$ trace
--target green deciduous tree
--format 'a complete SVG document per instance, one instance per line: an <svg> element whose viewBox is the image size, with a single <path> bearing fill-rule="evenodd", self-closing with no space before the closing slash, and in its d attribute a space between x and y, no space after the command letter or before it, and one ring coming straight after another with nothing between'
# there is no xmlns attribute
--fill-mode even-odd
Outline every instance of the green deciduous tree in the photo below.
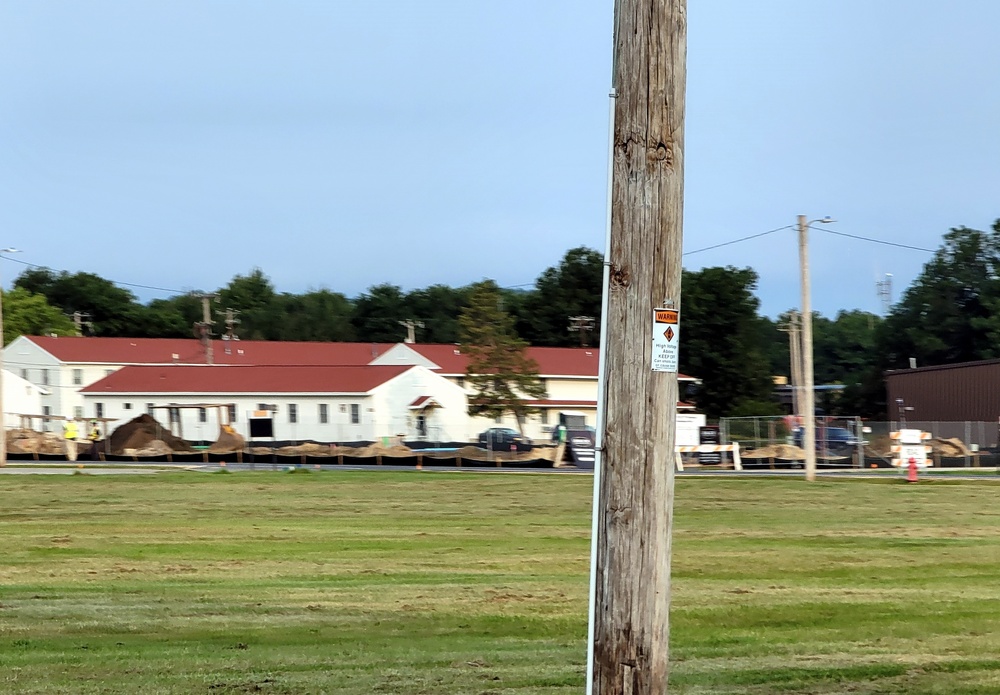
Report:
<svg viewBox="0 0 1000 695"><path fill-rule="evenodd" d="M118 287L113 283L92 273L80 273L70 274L64 271L58 273L46 268L26 270L16 279L14 285L33 293L44 295L50 305L57 307L68 315L78 311L89 314L94 333L99 336L143 336L147 334L146 309L130 291Z"/></svg>
<svg viewBox="0 0 1000 695"><path fill-rule="evenodd" d="M468 302L460 317L461 333L461 351L469 357L466 379L473 392L469 399L468 414L497 418L507 413L513 414L520 426L526 416L534 411L527 400L545 398L546 390L539 376L537 364L525 354L527 343L517 336L512 317L498 306L502 296L494 281L483 281L472 286Z"/></svg>
<svg viewBox="0 0 1000 695"><path fill-rule="evenodd" d="M595 345L599 337L603 274L603 256L595 250L585 247L578 247L568 251L558 266L549 268L540 275L533 290L527 293L518 315L517 328L520 335L534 345L570 346ZM586 316L593 319L592 330L569 332L570 318Z"/></svg>
<svg viewBox="0 0 1000 695"><path fill-rule="evenodd" d="M401 342L407 331L399 322L413 318L402 289L398 286L390 284L380 284L373 287L355 299L352 323L359 340L369 342Z"/></svg>
<svg viewBox="0 0 1000 695"><path fill-rule="evenodd" d="M904 367L912 356L922 365L945 364L1000 356L1000 220L987 232L962 227L953 229L945 235L943 244L902 297L888 318L884 346L887 367Z"/></svg>
<svg viewBox="0 0 1000 695"><path fill-rule="evenodd" d="M257 340L276 340L282 337L285 317L281 312L273 284L260 268L255 268L247 275L236 275L228 285L219 290L218 307L234 309L239 312L240 325L238 333L241 338Z"/></svg>
<svg viewBox="0 0 1000 695"><path fill-rule="evenodd" d="M32 293L23 288L16 287L10 291L2 293L3 309L3 344L5 345L20 335L46 335L71 336L77 334L72 320L55 307L51 306L43 295Z"/></svg>
<svg viewBox="0 0 1000 695"><path fill-rule="evenodd" d="M684 373L700 378L702 382L695 399L699 409L712 418L723 416L742 407L746 401L773 401L773 385L768 362L764 354L757 311L759 303L753 292L756 287L757 275L751 268L714 267L695 271L684 271L682 281L680 370Z"/></svg>

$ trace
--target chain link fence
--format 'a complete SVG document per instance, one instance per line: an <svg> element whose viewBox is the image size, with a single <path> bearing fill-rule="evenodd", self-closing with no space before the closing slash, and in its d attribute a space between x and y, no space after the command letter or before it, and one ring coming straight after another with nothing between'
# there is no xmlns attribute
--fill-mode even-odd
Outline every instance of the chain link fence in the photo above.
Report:
<svg viewBox="0 0 1000 695"><path fill-rule="evenodd" d="M916 429L929 433L932 452L928 455L936 467L994 467L1000 465L1000 425L996 422L962 421L951 422L899 421L866 421L856 417L817 417L815 435L818 466L835 467L879 467L891 465L893 441L890 434L901 429ZM801 429L791 416L722 418L719 423L721 444L739 443L743 459L752 465L756 460L770 465L800 466L804 455Z"/></svg>

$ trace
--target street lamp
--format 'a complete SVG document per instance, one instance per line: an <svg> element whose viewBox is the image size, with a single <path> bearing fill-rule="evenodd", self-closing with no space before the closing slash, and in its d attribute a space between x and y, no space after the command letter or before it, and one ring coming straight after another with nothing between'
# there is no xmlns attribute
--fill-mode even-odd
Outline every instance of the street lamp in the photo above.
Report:
<svg viewBox="0 0 1000 695"><path fill-rule="evenodd" d="M4 391L4 383L3 348L5 348L5 342L3 338L2 288L2 281L0 281L0 467L5 466L7 461L7 449L6 422L3 399ZM13 248L0 249L0 254L16 253L20 250Z"/></svg>
<svg viewBox="0 0 1000 695"><path fill-rule="evenodd" d="M808 226L816 222L827 224L835 221L829 216L809 222L804 214L797 217L798 225L800 265L801 274L803 387L804 391L800 400L803 410L803 446L805 450L805 462L806 480L811 481L815 480L816 472L815 428L815 397L813 355L812 321L808 256Z"/></svg>

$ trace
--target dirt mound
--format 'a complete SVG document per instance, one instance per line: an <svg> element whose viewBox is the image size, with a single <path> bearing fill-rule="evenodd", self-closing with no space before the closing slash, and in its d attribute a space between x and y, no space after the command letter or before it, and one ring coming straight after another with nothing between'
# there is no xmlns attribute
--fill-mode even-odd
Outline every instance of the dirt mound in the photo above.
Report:
<svg viewBox="0 0 1000 695"><path fill-rule="evenodd" d="M245 439L229 425L221 425L218 439L208 448L209 453L231 453L243 451L245 447Z"/></svg>
<svg viewBox="0 0 1000 695"><path fill-rule="evenodd" d="M341 453L344 455L351 455L361 457L383 456L394 457L405 457L414 456L416 452L408 447L404 445L399 444L387 447L376 443L361 448L353 449L338 447L337 453ZM354 452L349 454L348 451Z"/></svg>
<svg viewBox="0 0 1000 695"><path fill-rule="evenodd" d="M112 454L123 454L126 449L142 449L148 446L155 440L159 440L166 444L172 452L192 452L193 448L188 442L173 435L157 421L148 414L142 414L114 430L109 438L109 449Z"/></svg>
<svg viewBox="0 0 1000 695"><path fill-rule="evenodd" d="M774 445L747 451L741 451L740 455L742 459L749 459L753 460L766 459L777 459L794 461L805 460L805 452L802 448L792 445Z"/></svg>
<svg viewBox="0 0 1000 695"><path fill-rule="evenodd" d="M333 455L333 449L330 445L320 444L313 442L307 442L302 444L282 447L275 450L275 453L283 455L297 455L320 456L326 456Z"/></svg>
<svg viewBox="0 0 1000 695"><path fill-rule="evenodd" d="M12 429L7 431L6 443L8 453L28 454L40 453L47 454L62 454L66 452L64 438L53 432L40 432L28 429Z"/></svg>
<svg viewBox="0 0 1000 695"><path fill-rule="evenodd" d="M123 450L123 454L127 456L153 456L166 455L174 452L164 441L158 439L154 439L145 446L141 448L131 449L133 448L127 448Z"/></svg>
<svg viewBox="0 0 1000 695"><path fill-rule="evenodd" d="M959 438L939 438L928 441L932 448L932 452L937 455L944 457L962 457L973 456L975 455Z"/></svg>

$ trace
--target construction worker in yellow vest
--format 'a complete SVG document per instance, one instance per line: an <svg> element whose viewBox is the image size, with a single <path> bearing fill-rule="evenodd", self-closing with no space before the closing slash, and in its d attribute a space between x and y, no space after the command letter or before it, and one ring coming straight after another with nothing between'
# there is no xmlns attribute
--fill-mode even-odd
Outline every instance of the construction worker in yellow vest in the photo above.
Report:
<svg viewBox="0 0 1000 695"><path fill-rule="evenodd" d="M74 419L68 419L64 421L64 434L67 459L70 461L76 461L77 457L77 448L78 426Z"/></svg>

